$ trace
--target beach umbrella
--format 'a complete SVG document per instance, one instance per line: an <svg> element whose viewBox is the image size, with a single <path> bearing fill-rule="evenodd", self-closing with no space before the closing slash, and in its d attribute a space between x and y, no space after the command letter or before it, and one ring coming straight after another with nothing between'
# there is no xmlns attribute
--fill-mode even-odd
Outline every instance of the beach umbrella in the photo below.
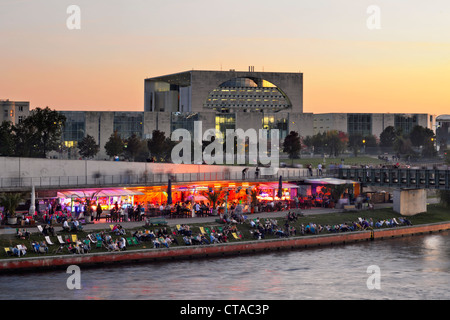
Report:
<svg viewBox="0 0 450 320"><path fill-rule="evenodd" d="M280 176L279 179L278 191L278 195L277 195L280 200L282 196L282 176Z"/></svg>
<svg viewBox="0 0 450 320"><path fill-rule="evenodd" d="M167 204L172 204L172 192L171 181L169 178L168 183L167 195L168 194L167 200Z"/></svg>

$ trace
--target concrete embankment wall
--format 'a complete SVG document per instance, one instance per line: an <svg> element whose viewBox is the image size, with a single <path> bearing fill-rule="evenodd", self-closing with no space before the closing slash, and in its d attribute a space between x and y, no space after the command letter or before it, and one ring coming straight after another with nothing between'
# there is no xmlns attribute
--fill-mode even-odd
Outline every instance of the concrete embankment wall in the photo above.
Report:
<svg viewBox="0 0 450 320"><path fill-rule="evenodd" d="M237 242L222 244L185 247L177 247L158 249L150 249L132 250L110 253L110 252L81 255L45 256L29 258L25 257L19 258L3 259L0 263L0 272L33 271L60 268L65 268L70 265L85 266L99 266L120 263L135 263L140 262L217 257L253 253L323 246L337 245L397 237L425 234L450 230L450 222L379 230L308 236L267 240Z"/></svg>

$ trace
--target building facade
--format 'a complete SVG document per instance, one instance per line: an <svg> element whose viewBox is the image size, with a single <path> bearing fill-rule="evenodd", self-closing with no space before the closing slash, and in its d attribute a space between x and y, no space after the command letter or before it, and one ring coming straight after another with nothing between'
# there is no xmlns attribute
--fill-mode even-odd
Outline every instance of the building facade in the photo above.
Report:
<svg viewBox="0 0 450 320"><path fill-rule="evenodd" d="M30 107L30 103L25 101L11 101L6 99L4 100L0 100L0 124L4 121L9 121L13 123L13 124L17 124L21 122L25 118L29 115Z"/></svg>
<svg viewBox="0 0 450 320"><path fill-rule="evenodd" d="M373 135L379 138L380 134L388 127L391 126L396 129L400 129L404 134L408 134L417 125L430 129L434 131L436 122L436 116L428 114L408 114L362 113L324 113L322 114L314 114L314 119L313 134L322 133L328 131L335 130L344 132L348 134L358 133L364 136L368 136Z"/></svg>
<svg viewBox="0 0 450 320"><path fill-rule="evenodd" d="M436 117L428 114L339 113L326 113L316 114L303 112L303 73L257 72L251 66L248 71L202 71L194 70L144 79L144 108L143 112L75 111L60 111L67 119L62 136L63 143L69 151L69 158L77 157L77 145L87 135L93 136L100 148L97 159L109 159L103 147L115 131L125 140L134 134L141 139L150 139L154 130L163 131L168 138L176 129L187 129L192 135L195 121L202 122L202 134L209 129L216 129L225 134L226 130L271 129L279 129L281 142L291 130L298 132L300 136L304 137L332 130L342 131L349 134L360 133L364 136L373 135L378 137L386 127L392 126L408 134L416 124L435 130ZM0 100L0 121L7 120L17 123L29 114L29 102L15 102L7 100ZM60 154L54 157L68 157Z"/></svg>
<svg viewBox="0 0 450 320"><path fill-rule="evenodd" d="M450 149L450 115L441 115L436 118L436 134L437 146L438 146L440 150L446 150Z"/></svg>
<svg viewBox="0 0 450 320"><path fill-rule="evenodd" d="M144 96L144 111L153 112L180 112L184 113L197 112L219 112L223 113L244 112L276 112L283 111L303 113L303 73L256 72L250 67L248 72L231 70L227 71L201 71L195 70L157 77L145 79L144 84L145 89Z"/></svg>

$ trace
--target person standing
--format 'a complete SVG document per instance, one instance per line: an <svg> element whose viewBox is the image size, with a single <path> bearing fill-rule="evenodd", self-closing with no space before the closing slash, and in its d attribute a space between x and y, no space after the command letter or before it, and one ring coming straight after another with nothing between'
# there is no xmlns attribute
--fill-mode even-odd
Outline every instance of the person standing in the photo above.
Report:
<svg viewBox="0 0 450 320"><path fill-rule="evenodd" d="M99 221L101 217L102 211L103 213L101 206L101 204L99 203L97 204L96 213L96 221Z"/></svg>

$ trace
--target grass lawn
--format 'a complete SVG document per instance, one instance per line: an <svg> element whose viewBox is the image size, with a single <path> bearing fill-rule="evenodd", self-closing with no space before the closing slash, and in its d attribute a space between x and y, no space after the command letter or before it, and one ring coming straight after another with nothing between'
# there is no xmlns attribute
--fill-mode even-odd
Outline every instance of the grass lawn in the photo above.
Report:
<svg viewBox="0 0 450 320"><path fill-rule="evenodd" d="M299 231L301 224L313 223L323 225L329 225L345 223L349 223L357 221L358 217L365 218L372 218L375 223L378 220L383 220L400 217L400 215L391 209L379 209L371 211L367 210L341 213L335 213L311 215L301 217L296 221L289 224ZM42 242L45 238L35 229L28 229L33 231L30 239L23 240L18 238L14 235L4 235L0 236L0 247L2 252L0 258L8 258L3 247L12 247L18 244L24 244L28 249L26 257L43 256L32 251L31 241L37 241ZM450 221L450 210L439 205L428 205L428 212L419 214L408 218L414 225ZM247 220L244 224L237 224L237 228L241 235L243 240L254 240L250 232L252 228ZM225 225L215 222L201 224L195 223L189 224L194 235L200 233L200 227L206 227L213 229ZM151 242L144 242L138 245L127 246L127 250L144 249L154 248ZM161 227L145 227L143 226L136 229L128 229L125 238L130 236L137 230L155 230ZM49 247L49 253L45 255L52 255L54 250L58 247L56 237L50 237L52 241L55 245ZM96 248L92 244L92 252L106 252L106 248ZM78 239L85 239L88 233L85 232L77 232ZM277 218L278 226L282 227L286 221L284 216L283 218ZM180 246L185 246L181 235L176 236ZM228 242L243 241L234 239L230 235ZM59 231L58 234L64 236L70 233ZM166 226L167 230L174 231L176 227L170 227ZM266 239L276 238L272 235L266 235ZM89 233L95 233L108 230L99 230L97 231L90 231ZM258 214L252 214L251 219L258 217ZM62 254L68 254L67 248ZM114 240L119 236L112 235ZM56 231L60 230L60 227L55 227Z"/></svg>

